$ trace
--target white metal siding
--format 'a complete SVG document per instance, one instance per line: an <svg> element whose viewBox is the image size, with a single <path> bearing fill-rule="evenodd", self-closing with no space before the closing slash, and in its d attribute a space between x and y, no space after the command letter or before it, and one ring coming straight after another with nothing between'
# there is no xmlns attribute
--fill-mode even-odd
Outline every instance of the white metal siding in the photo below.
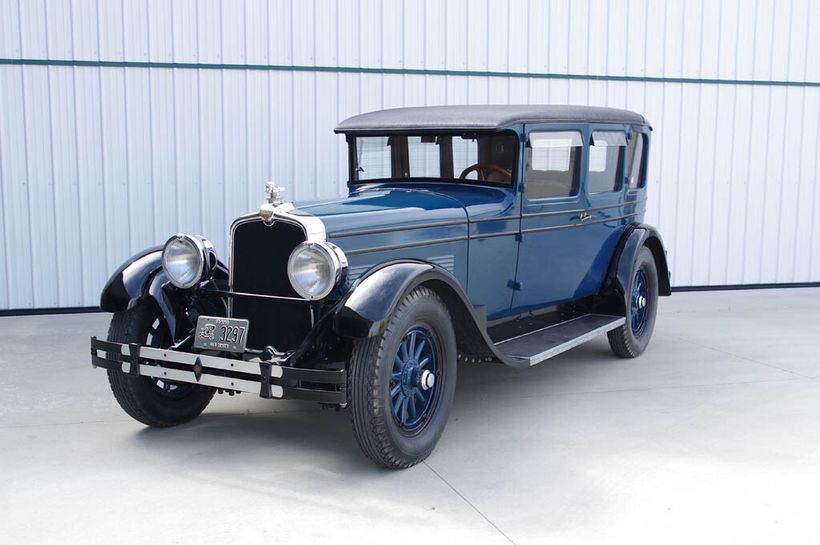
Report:
<svg viewBox="0 0 820 545"><path fill-rule="evenodd" d="M181 230L207 234L224 256L230 220L260 204L265 180L286 185L290 199L329 197L344 192L346 156L342 138L331 133L337 121L359 112L404 105L482 103L571 103L625 107L645 114L655 127L651 154L648 222L657 225L666 239L675 286L820 281L820 193L817 189L820 136L820 4L809 0L652 2L648 0L562 1L292 1L0 0L0 226L0 309L96 305L106 277L128 256ZM193 63L199 67L59 65L10 64L9 59L174 63ZM225 69L224 65L256 65L254 69ZM602 80L580 78L585 75L610 77Z"/></svg>

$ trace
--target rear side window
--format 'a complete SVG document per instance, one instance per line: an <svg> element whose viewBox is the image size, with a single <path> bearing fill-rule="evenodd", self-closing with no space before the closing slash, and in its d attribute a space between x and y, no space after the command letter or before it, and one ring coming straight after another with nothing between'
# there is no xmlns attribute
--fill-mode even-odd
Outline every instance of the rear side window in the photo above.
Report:
<svg viewBox="0 0 820 545"><path fill-rule="evenodd" d="M630 157L630 169L628 183L629 189L636 189L643 186L644 170L644 157L645 135L638 133L629 141L628 152L628 157Z"/></svg>
<svg viewBox="0 0 820 545"><path fill-rule="evenodd" d="M589 155L589 167L587 179L588 193L612 192L620 190L622 174L622 150L626 145L625 133L621 131L593 131L592 136Z"/></svg>
<svg viewBox="0 0 820 545"><path fill-rule="evenodd" d="M577 195L579 183L580 160L583 141L581 133L577 131L557 131L553 132L532 132L529 136L526 177L526 198L531 199L537 199Z"/></svg>

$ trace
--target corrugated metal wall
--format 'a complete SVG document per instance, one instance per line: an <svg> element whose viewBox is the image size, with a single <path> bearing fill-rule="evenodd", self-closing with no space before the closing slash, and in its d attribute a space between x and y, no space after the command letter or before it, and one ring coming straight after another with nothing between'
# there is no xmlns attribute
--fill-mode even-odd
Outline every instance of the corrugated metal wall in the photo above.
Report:
<svg viewBox="0 0 820 545"><path fill-rule="evenodd" d="M344 191L344 141L331 133L338 120L359 112L402 105L481 103L572 103L624 107L644 113L655 125L648 221L659 226L667 241L676 286L820 281L820 193L817 189L820 103L820 4L809 0L656 2L648 0L575 1L315 1L0 0L0 226L0 309L95 305L108 274L130 255L179 231L206 233L224 255L228 225L235 216L258 207L266 179L285 185L292 200L332 196Z"/></svg>

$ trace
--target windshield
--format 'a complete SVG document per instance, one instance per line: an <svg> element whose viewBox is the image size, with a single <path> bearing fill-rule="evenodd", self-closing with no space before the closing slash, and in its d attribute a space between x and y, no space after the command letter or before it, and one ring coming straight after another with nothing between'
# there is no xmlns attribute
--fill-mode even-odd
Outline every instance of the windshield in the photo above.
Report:
<svg viewBox="0 0 820 545"><path fill-rule="evenodd" d="M357 137L353 139L355 164L353 168L353 183L382 181L441 181L512 186L517 152L517 139L514 133L473 134L435 134L415 136L403 135Z"/></svg>

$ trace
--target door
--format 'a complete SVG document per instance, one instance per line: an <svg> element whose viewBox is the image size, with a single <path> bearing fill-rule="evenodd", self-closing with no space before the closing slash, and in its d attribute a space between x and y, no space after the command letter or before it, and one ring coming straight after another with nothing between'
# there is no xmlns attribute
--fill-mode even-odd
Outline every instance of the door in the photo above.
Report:
<svg viewBox="0 0 820 545"><path fill-rule="evenodd" d="M601 287L613 253L629 219L625 214L625 168L627 136L623 126L611 125L592 125L590 133L587 168L583 188L589 204L585 221L582 227L584 243L596 251L592 257L588 270L578 292L580 297L596 293Z"/></svg>
<svg viewBox="0 0 820 545"><path fill-rule="evenodd" d="M527 138L524 167L521 219L521 238L512 307L515 313L575 298L589 269L593 257L590 253L587 233L575 227L582 222L588 205L587 199L582 190L582 174L586 169L586 154L583 146L589 132L586 125L551 125L526 125Z"/></svg>

